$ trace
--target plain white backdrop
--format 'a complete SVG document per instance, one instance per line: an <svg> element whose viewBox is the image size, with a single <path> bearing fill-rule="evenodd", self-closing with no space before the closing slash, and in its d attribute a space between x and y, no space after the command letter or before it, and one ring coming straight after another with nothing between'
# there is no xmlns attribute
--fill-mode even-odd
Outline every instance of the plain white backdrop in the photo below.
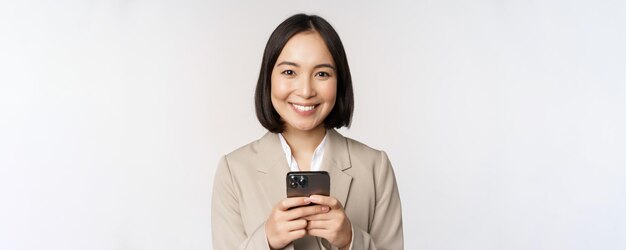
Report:
<svg viewBox="0 0 626 250"><path fill-rule="evenodd" d="M425 1L388 2L340 1L70 1L3 1L0 5L0 249L211 249L210 204L213 176L219 157L263 135L264 131L254 116L253 95L265 43L272 30L286 17L299 12L321 15L332 23L344 41L354 81L356 104L352 128L340 132L388 153L395 169L403 206L405 244L407 249L626 249L626 64L625 1L550 0L546 1Z"/></svg>

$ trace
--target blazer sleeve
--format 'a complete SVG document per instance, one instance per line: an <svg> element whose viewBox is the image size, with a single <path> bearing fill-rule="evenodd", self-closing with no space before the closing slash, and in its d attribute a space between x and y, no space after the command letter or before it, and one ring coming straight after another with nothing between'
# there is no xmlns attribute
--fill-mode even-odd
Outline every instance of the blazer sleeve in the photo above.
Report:
<svg viewBox="0 0 626 250"><path fill-rule="evenodd" d="M350 249L388 249L399 250L404 249L403 240L403 233L402 216L400 199L395 177L391 164L385 152L380 151L379 160L374 171L375 189L375 210L371 225L369 232L355 226L353 226L353 237Z"/></svg>
<svg viewBox="0 0 626 250"><path fill-rule="evenodd" d="M238 189L233 183L233 177L226 157L221 157L214 179L211 215L213 249L269 249L263 223L256 228L250 235L247 235L244 226L240 212L238 197Z"/></svg>

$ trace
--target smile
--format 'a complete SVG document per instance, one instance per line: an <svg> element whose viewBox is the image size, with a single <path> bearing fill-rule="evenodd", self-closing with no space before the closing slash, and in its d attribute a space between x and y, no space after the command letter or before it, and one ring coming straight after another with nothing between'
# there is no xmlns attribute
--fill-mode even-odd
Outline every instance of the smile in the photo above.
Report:
<svg viewBox="0 0 626 250"><path fill-rule="evenodd" d="M290 103L291 105L294 109L297 112L304 115L313 113L315 109L318 105L303 105L292 103Z"/></svg>
<svg viewBox="0 0 626 250"><path fill-rule="evenodd" d="M315 105L307 106L300 105L296 104L292 104L295 108L301 111L309 111L315 108Z"/></svg>

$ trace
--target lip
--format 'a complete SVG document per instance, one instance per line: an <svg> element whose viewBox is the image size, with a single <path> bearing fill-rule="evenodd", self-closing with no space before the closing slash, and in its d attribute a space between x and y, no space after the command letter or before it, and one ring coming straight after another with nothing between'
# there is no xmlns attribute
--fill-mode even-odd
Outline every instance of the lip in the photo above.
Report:
<svg viewBox="0 0 626 250"><path fill-rule="evenodd" d="M320 104L318 103L302 103L292 102L288 102L289 104L293 104L303 106L316 106Z"/></svg>
<svg viewBox="0 0 626 250"><path fill-rule="evenodd" d="M310 104L292 103L291 102L289 103L292 109L298 114L302 116L309 116L313 114L317 111L317 109L319 106L319 104ZM305 106L314 106L313 109L306 111L304 111L297 109L294 105Z"/></svg>

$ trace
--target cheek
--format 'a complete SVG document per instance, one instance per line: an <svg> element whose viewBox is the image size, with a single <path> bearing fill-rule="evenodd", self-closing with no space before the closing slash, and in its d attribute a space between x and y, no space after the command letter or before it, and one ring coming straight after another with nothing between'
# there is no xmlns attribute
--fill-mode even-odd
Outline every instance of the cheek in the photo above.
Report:
<svg viewBox="0 0 626 250"><path fill-rule="evenodd" d="M284 81L279 80L281 79L276 79L272 78L271 87L271 91L272 99L282 100L286 99L289 94L289 85Z"/></svg>
<svg viewBox="0 0 626 250"><path fill-rule="evenodd" d="M336 82L332 84L329 84L325 86L319 90L320 93L323 97L326 102L329 102L334 104L336 100L337 89L337 85Z"/></svg>

